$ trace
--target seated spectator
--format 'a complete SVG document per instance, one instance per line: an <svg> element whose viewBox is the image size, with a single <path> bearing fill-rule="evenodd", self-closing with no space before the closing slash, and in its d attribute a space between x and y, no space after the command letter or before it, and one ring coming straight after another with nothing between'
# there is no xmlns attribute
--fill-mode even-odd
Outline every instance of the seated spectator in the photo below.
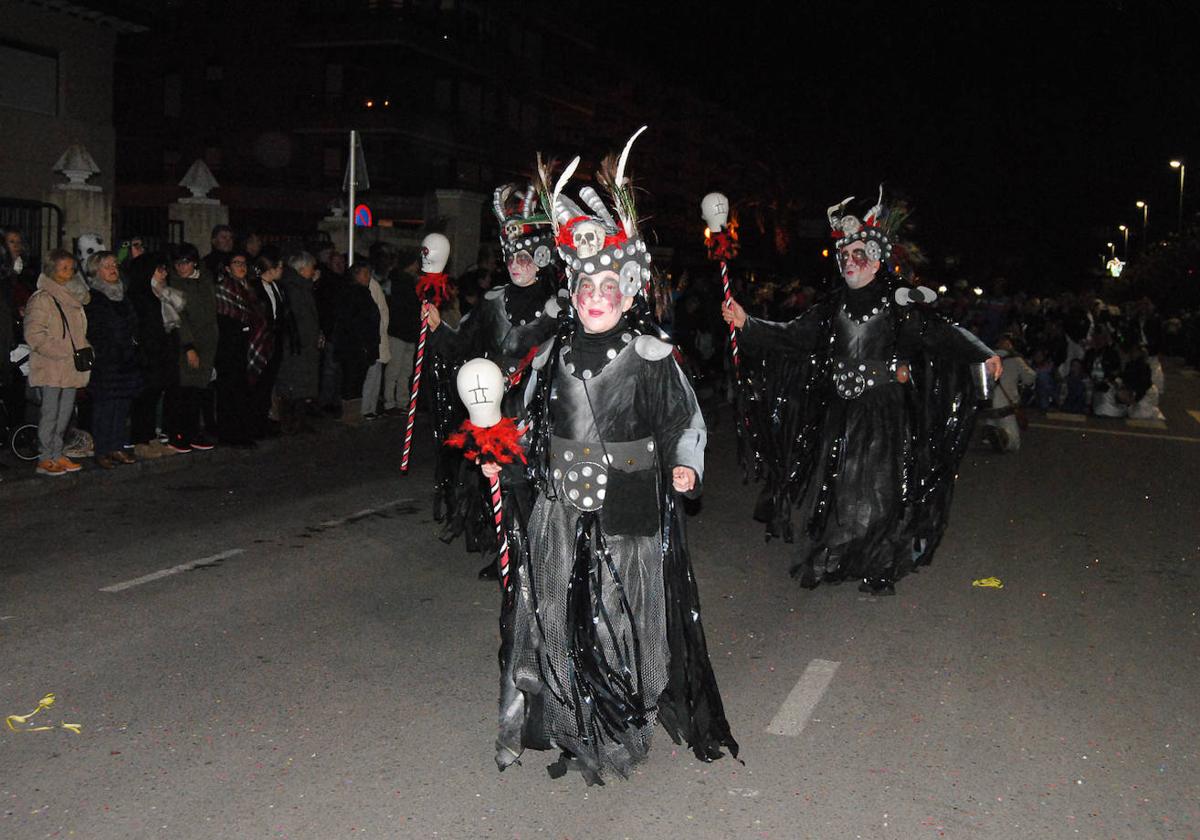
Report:
<svg viewBox="0 0 1200 840"><path fill-rule="evenodd" d="M1039 410L1046 411L1054 406L1057 387L1055 379L1056 365L1045 349L1039 348L1032 353L1033 368L1035 372L1035 384L1034 403Z"/></svg>
<svg viewBox="0 0 1200 840"><path fill-rule="evenodd" d="M91 297L87 289L71 282L75 279L75 258L63 250L54 250L48 255L47 270L38 277L36 292L30 297L25 309L24 326L25 343L30 347L28 384L41 390L41 413L39 421L40 458L36 473L47 476L57 476L81 470L81 465L66 457L63 450L65 433L71 421L77 389L87 385L91 375L90 370L79 371L75 352L91 348L87 340L87 319L84 307Z"/></svg>
<svg viewBox="0 0 1200 840"><path fill-rule="evenodd" d="M1093 399L1092 411L1097 417L1125 417L1128 409L1118 401L1122 363L1120 354L1113 345L1111 335L1107 327L1099 326L1093 332L1088 350L1083 360L1084 368L1091 378Z"/></svg>
<svg viewBox="0 0 1200 840"><path fill-rule="evenodd" d="M1070 365L1070 370L1060 389L1059 406L1064 412L1078 414L1086 414L1090 405L1090 382L1085 373L1083 359L1072 359Z"/></svg>
<svg viewBox="0 0 1200 840"><path fill-rule="evenodd" d="M1125 363L1121 376L1117 400L1124 407L1128 418L1162 420L1164 416L1159 408L1160 397L1157 385L1153 382L1153 375L1146 348L1135 340L1131 340L1124 348L1125 354Z"/></svg>
<svg viewBox="0 0 1200 840"><path fill-rule="evenodd" d="M128 424L132 401L141 391L143 381L139 357L137 314L122 282L116 255L110 251L99 251L88 257L85 266L86 281L91 290L90 300L86 305L88 341L95 350L95 362L87 388L92 402L91 425L96 465L103 469L112 469L118 465L135 463L136 459L124 450L129 441Z"/></svg>

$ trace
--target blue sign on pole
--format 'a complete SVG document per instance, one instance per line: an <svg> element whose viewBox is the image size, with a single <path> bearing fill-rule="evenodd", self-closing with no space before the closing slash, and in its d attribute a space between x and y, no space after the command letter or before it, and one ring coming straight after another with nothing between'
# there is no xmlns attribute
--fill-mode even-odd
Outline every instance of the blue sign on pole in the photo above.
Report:
<svg viewBox="0 0 1200 840"><path fill-rule="evenodd" d="M367 227L371 227L373 222L372 214L370 208L365 204L359 204L354 209L354 222L356 226Z"/></svg>

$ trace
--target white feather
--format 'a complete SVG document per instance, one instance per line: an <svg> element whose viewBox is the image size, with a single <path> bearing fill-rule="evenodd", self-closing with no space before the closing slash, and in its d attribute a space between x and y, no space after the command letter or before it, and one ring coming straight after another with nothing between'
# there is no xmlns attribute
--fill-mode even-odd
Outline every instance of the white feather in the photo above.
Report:
<svg viewBox="0 0 1200 840"><path fill-rule="evenodd" d="M580 164L581 158L577 155L567 166L557 181L552 196L552 205L557 204L557 200L559 196Z"/></svg>
<svg viewBox="0 0 1200 840"><path fill-rule="evenodd" d="M628 140L619 158L616 173L615 186L620 189L624 184L624 173L629 154L632 146L638 136L649 127L643 124Z"/></svg>

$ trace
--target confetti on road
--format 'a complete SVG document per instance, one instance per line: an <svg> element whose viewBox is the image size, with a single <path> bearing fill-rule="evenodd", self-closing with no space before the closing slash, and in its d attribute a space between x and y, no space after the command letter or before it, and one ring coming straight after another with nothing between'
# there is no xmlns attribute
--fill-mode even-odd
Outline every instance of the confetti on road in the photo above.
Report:
<svg viewBox="0 0 1200 840"><path fill-rule="evenodd" d="M56 701L55 693L48 693L38 703L37 708L25 715L8 715L5 719L6 726L13 732L33 732L48 731L58 728L52 725L41 725L18 728L17 724L26 724L32 718L42 711L51 707ZM81 734L82 725L73 723L60 723L60 727L76 734Z"/></svg>

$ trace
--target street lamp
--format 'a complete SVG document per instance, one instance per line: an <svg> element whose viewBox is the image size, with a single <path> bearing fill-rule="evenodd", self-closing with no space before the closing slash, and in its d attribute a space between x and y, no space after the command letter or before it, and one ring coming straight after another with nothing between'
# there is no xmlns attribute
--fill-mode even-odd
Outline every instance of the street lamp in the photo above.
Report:
<svg viewBox="0 0 1200 840"><path fill-rule="evenodd" d="M1105 244L1109 249L1110 253L1110 257L1115 257L1115 248L1114 243L1110 241Z"/></svg>
<svg viewBox="0 0 1200 840"><path fill-rule="evenodd" d="M1136 207L1143 211L1143 237L1145 240L1147 225L1148 227L1148 210L1149 206L1147 202L1140 200L1136 202Z"/></svg>
<svg viewBox="0 0 1200 840"><path fill-rule="evenodd" d="M1122 232L1124 237L1124 248L1123 252L1125 260L1128 260L1128 242L1129 230L1127 226L1122 224L1118 226L1118 230Z"/></svg>
<svg viewBox="0 0 1200 840"><path fill-rule="evenodd" d="M1183 200L1183 196L1185 173L1185 164L1179 160L1172 160L1168 163L1171 167L1179 170L1179 186L1178 209L1178 232L1182 235Z"/></svg>

